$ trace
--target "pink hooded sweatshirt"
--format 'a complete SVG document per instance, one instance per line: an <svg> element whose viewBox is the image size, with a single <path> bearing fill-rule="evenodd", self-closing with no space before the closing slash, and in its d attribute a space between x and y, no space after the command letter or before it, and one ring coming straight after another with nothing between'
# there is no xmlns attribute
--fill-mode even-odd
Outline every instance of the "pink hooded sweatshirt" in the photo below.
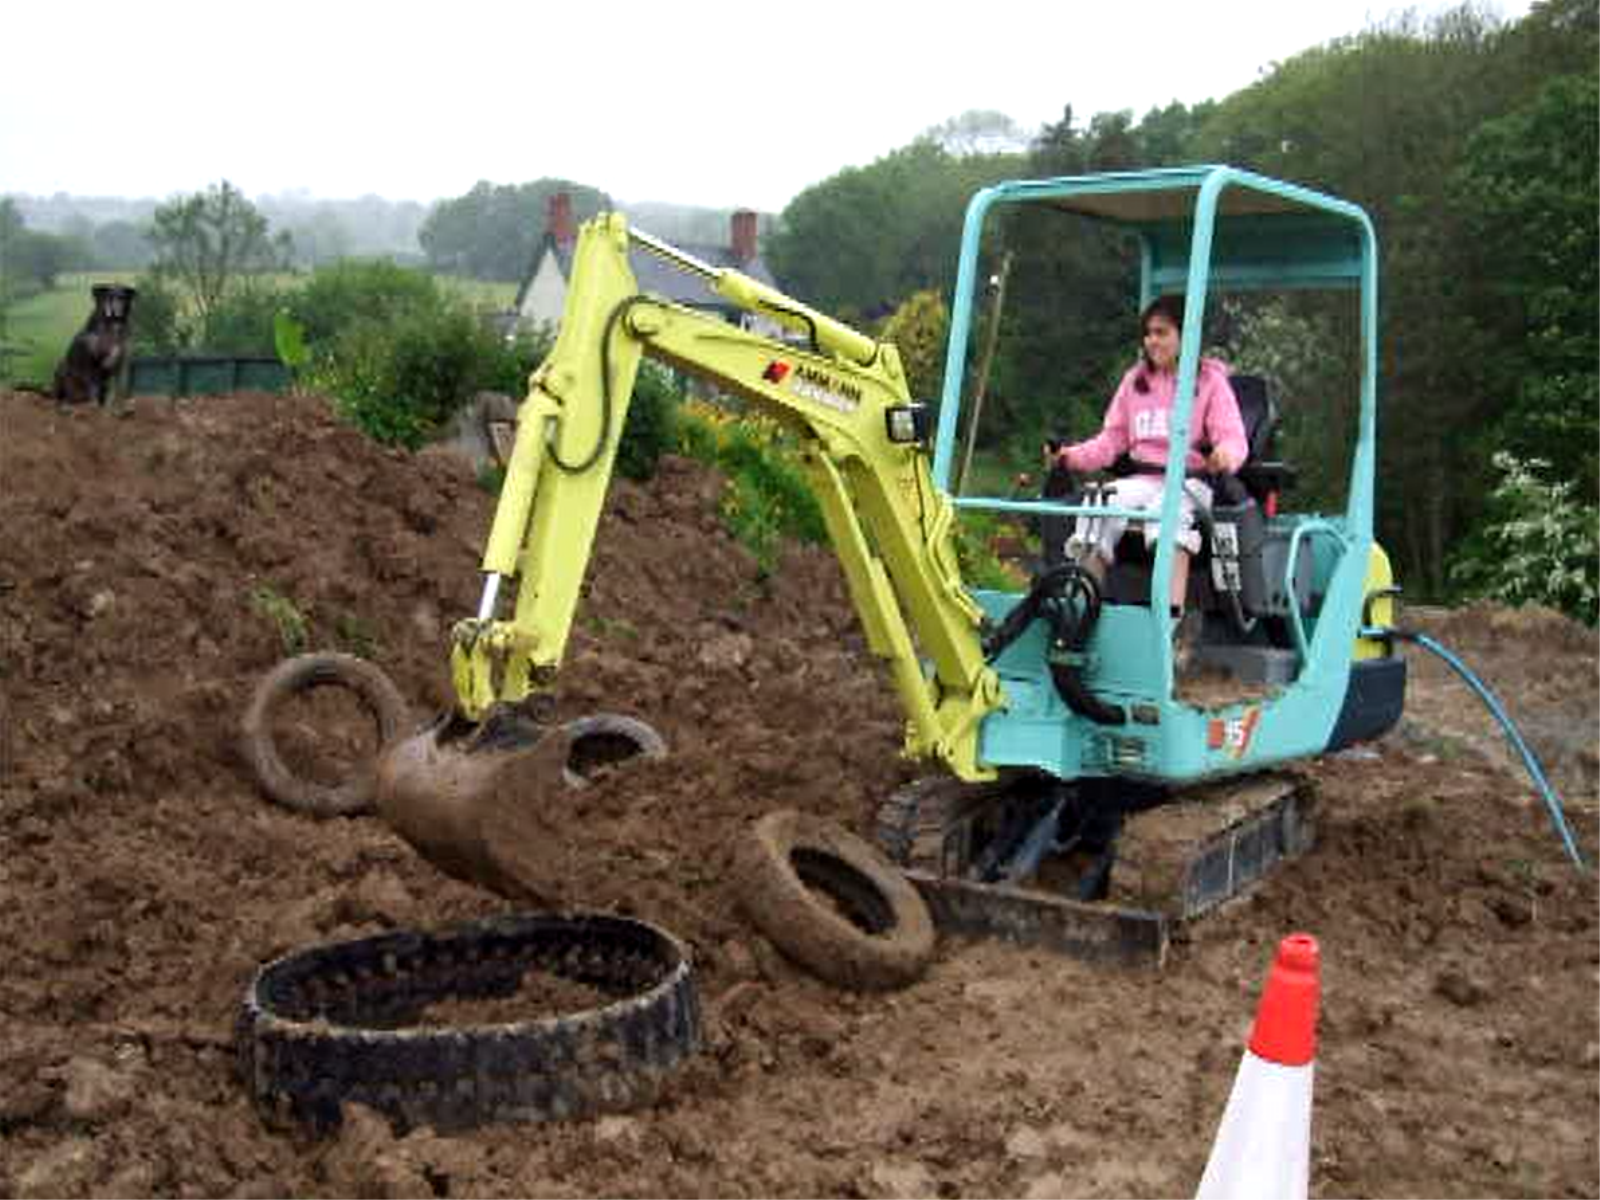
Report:
<svg viewBox="0 0 1600 1200"><path fill-rule="evenodd" d="M1139 463L1164 470L1169 449L1169 426L1176 388L1176 372L1151 372L1142 362L1126 372L1108 408L1102 429L1098 435L1065 448L1062 452L1069 470L1084 472L1105 468L1126 452ZM1190 448L1186 457L1187 468L1198 469L1206 465L1193 446L1204 443L1229 451L1235 463L1242 466L1248 452L1248 444L1236 397L1230 385L1226 366L1217 359L1201 359L1190 421ZM1140 393L1134 383L1141 375L1148 381L1148 391Z"/></svg>

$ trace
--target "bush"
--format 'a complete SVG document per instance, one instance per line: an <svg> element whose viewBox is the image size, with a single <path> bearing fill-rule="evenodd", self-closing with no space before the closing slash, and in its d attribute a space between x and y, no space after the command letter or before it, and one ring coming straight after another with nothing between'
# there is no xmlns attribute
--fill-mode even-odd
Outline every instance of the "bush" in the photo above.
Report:
<svg viewBox="0 0 1600 1200"><path fill-rule="evenodd" d="M1028 580L1020 569L1002 560L996 551L996 543L1002 539L1020 537L1016 523L996 513L965 509L959 515L953 527L954 545L964 584L970 588L1007 592L1013 592L1026 588Z"/></svg>
<svg viewBox="0 0 1600 1200"><path fill-rule="evenodd" d="M634 386L627 419L618 446L616 470L626 477L642 481L653 477L661 454L673 449L677 441L677 413L680 397L671 372L647 361L642 363Z"/></svg>
<svg viewBox="0 0 1600 1200"><path fill-rule="evenodd" d="M1491 459L1502 478L1490 496L1490 520L1478 542L1463 553L1450 569L1451 578L1464 588L1467 598L1486 598L1512 605L1538 604L1557 610L1593 626L1600 614L1600 510L1575 498L1571 481L1547 483L1540 476L1549 466L1540 459L1521 460L1502 450Z"/></svg>
<svg viewBox="0 0 1600 1200"><path fill-rule="evenodd" d="M354 327L397 320L413 312L438 312L446 305L447 296L430 275L382 260L343 260L315 271L305 285L286 298L285 308L303 329L307 345L313 349L330 344L342 334Z"/></svg>
<svg viewBox="0 0 1600 1200"><path fill-rule="evenodd" d="M177 286L165 273L153 271L138 276L134 285L137 291L131 324L131 352L138 355L171 356L180 353L188 341L188 333L183 320L183 299Z"/></svg>
<svg viewBox="0 0 1600 1200"><path fill-rule="evenodd" d="M275 355L274 319L284 300L281 292L257 279L246 279L229 291L211 311L199 332L198 344L208 353L237 356Z"/></svg>
<svg viewBox="0 0 1600 1200"><path fill-rule="evenodd" d="M445 426L458 408L477 391L490 389L505 379L511 349L465 305L441 302L437 309L418 308L383 321L367 320L349 327L314 353L305 378L306 387L330 395L339 414L381 443L416 449Z"/></svg>
<svg viewBox="0 0 1600 1200"><path fill-rule="evenodd" d="M792 438L773 422L754 417L734 418L701 405L687 405L678 412L677 443L683 453L720 470L729 481L721 503L721 517L732 535L753 554L763 575L773 571L782 537L817 543L827 539L821 509L799 462Z"/></svg>

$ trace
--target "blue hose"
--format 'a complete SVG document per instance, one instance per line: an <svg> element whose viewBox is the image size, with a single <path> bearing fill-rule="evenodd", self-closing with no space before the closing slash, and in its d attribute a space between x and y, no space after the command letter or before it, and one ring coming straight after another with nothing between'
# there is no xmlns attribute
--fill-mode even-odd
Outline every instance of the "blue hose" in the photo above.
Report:
<svg viewBox="0 0 1600 1200"><path fill-rule="evenodd" d="M1414 642L1440 657L1470 686L1501 725L1538 787L1552 822L1574 864L1581 870L1587 870L1587 865L1566 819L1560 799L1548 781L1537 759L1525 742L1516 727L1493 694L1457 657L1427 635L1409 630L1385 629L1372 631L1373 636L1388 636Z"/></svg>

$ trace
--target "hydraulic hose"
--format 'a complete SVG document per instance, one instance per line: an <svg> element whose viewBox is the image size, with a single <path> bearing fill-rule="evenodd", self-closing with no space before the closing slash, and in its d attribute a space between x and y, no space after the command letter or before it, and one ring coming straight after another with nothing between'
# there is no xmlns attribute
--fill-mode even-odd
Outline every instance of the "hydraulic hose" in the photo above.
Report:
<svg viewBox="0 0 1600 1200"><path fill-rule="evenodd" d="M1028 593L982 642L986 661L992 661L1037 619L1043 619L1049 628L1052 648L1050 672L1059 696L1072 711L1102 725L1122 725L1128 720L1122 708L1105 702L1088 691L1071 659L1082 654L1100 613L1101 599L1098 585L1091 574L1073 562L1052 568L1039 577Z"/></svg>
<svg viewBox="0 0 1600 1200"><path fill-rule="evenodd" d="M1372 636L1390 637L1414 643L1437 655L1466 682L1500 724L1537 786L1552 823L1570 858L1580 870L1587 870L1588 866L1576 842L1559 797L1547 779L1538 759L1527 745L1514 723L1494 695L1466 666L1461 660L1432 638L1419 632L1395 628L1373 631Z"/></svg>
<svg viewBox="0 0 1600 1200"><path fill-rule="evenodd" d="M641 293L622 300L608 315L601 340L601 428L590 451L579 463L569 463L562 459L552 444L549 450L549 459L556 468L566 474L575 475L584 473L598 461L610 441L615 404L611 365L611 348L612 336L618 324L635 305L649 299Z"/></svg>

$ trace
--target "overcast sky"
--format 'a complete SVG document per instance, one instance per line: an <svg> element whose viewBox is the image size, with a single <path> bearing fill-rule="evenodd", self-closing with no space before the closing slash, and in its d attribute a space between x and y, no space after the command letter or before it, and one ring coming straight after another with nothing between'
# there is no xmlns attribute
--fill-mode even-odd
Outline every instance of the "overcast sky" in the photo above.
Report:
<svg viewBox="0 0 1600 1200"><path fill-rule="evenodd" d="M430 200L462 194L480 179L507 185L554 175L601 188L617 199L780 210L795 194L849 166L863 166L966 109L999 110L1029 128L1058 119L1069 102L1080 124L1094 113L1219 99L1261 77L1275 62L1390 17L1399 6L1362 0L1163 0L955 4L870 0L743 4L454 0L378 5L302 0L244 4L234 0L21 0L6 6L0 90L0 192L170 197L228 179L250 196L303 188L318 196ZM1528 0L1489 0L1487 7L1510 21L1527 14ZM1424 16L1450 6L1427 0L1415 6Z"/></svg>

